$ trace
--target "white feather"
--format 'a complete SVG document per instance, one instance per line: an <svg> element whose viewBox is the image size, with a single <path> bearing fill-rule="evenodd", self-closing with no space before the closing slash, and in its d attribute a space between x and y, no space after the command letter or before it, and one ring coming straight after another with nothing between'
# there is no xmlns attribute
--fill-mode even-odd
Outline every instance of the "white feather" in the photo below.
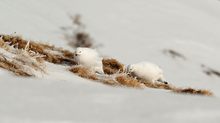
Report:
<svg viewBox="0 0 220 123"><path fill-rule="evenodd" d="M76 62L80 65L82 65L90 69L95 72L99 73L103 73L102 60L102 59L98 53L95 49L88 48L84 48L80 47L76 49L75 54L75 58Z"/></svg>
<svg viewBox="0 0 220 123"><path fill-rule="evenodd" d="M164 79L163 70L158 66L152 63L146 62L140 62L140 63L128 65L126 70L129 74L130 73L136 77L147 81L148 82L157 82L162 80L163 81Z"/></svg>

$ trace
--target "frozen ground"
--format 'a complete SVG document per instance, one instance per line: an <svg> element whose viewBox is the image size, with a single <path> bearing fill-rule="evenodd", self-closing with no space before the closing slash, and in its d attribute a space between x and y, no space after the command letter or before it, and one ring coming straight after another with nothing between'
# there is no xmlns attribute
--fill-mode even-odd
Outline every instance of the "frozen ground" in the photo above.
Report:
<svg viewBox="0 0 220 123"><path fill-rule="evenodd" d="M42 123L53 122L58 123L113 122L168 122L181 123L190 122L220 122L220 78L216 76L207 76L204 72L201 63L220 72L220 57L219 53L220 39L220 1L216 0L119 0L14 0L0 0L0 33L12 34L14 31L28 39L47 41L47 42L70 49L64 41L60 27L71 25L68 14L74 15L79 12L83 17L83 21L87 26L87 30L95 40L104 45L99 50L103 55L115 57L122 62L127 64L147 60L156 63L162 67L168 80L177 86L211 89L214 93L215 97L205 97L174 94L163 90L147 89L143 90L139 90L124 88L113 88L94 82L82 79L66 71L66 67L49 64L48 69L49 73L41 78L20 78L16 77L4 70L0 69L0 123L7 123L22 122L29 123ZM186 60L179 58L175 59L163 53L163 49L172 49L184 55Z"/></svg>

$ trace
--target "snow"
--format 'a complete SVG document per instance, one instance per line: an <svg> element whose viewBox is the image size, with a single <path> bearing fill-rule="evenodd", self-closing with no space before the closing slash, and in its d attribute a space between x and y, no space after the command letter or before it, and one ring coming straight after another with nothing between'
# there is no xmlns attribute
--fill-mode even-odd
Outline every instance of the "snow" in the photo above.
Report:
<svg viewBox="0 0 220 123"><path fill-rule="evenodd" d="M112 122L171 122L175 123L196 122L219 122L220 118L220 78L216 76L207 76L203 71L202 64L220 71L220 55L219 57L220 36L218 33L220 30L220 1L216 0L138 0L47 0L0 0L0 7L1 14L0 21L0 32L8 34L16 33L28 39L43 41L70 49L70 48L64 40L60 27L71 25L68 15L81 14L83 21L86 25L87 32L94 38L96 42L104 45L98 50L104 55L116 58L120 61L127 64L134 63L145 60L150 61L161 66L164 71L165 77L168 81L177 86L209 89L214 92L215 97L207 97L176 94L162 90L152 89L148 89L140 90L128 88L114 88L95 82L83 79L67 71L68 67L47 63L47 74L40 78L28 78L16 77L12 74L0 68L0 122L5 123L17 122L26 123L59 123ZM165 49L172 49L184 55L186 60L178 59L174 59L161 52Z"/></svg>
<svg viewBox="0 0 220 123"><path fill-rule="evenodd" d="M149 89L141 90L118 88L114 88L89 81L82 80L79 78L75 77L75 82L70 82L57 80L49 81L31 78L31 79L13 78L5 78L7 82L1 80L1 112L2 120L10 122L10 120L22 120L46 122L65 122L137 122L145 122L147 121L152 122L169 121L178 122L212 120L218 121L220 112L217 108L219 104L219 99L214 97L206 97L178 95L172 94L174 93L161 92L157 90Z"/></svg>

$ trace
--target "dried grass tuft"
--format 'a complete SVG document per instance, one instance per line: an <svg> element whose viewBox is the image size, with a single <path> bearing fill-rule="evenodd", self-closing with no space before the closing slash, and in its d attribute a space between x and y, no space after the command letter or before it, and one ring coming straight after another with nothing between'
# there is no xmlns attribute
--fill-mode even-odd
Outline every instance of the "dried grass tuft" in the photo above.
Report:
<svg viewBox="0 0 220 123"><path fill-rule="evenodd" d="M87 68L79 65L75 66L74 66L69 70L72 72L75 74L76 74L81 77L84 78L92 80L98 80L98 78L96 74L91 71Z"/></svg>
<svg viewBox="0 0 220 123"><path fill-rule="evenodd" d="M27 72L22 69L22 66L18 65L16 62L12 62L6 59L5 56L4 57L1 53L0 56L0 67L7 70L12 72L19 76L31 76L33 75Z"/></svg>
<svg viewBox="0 0 220 123"><path fill-rule="evenodd" d="M95 73L90 70L90 69L80 65L75 65L77 66L73 66L70 70L71 72L83 78L90 79L88 80L93 80L98 82L102 82L101 83L113 86L117 86L120 84L114 80L111 76L99 76Z"/></svg>
<svg viewBox="0 0 220 123"><path fill-rule="evenodd" d="M63 48L58 48L54 46L40 43L37 43L33 41L30 41L25 40L18 36L6 35L0 35L2 37L2 41L9 44L9 45L19 49L25 49L25 48L29 41L29 44L28 52L34 52L40 54L44 56L44 60L45 60L52 63L59 64L63 64L74 65L76 64L74 60L73 61L74 55L75 54L67 50L61 49Z"/></svg>
<svg viewBox="0 0 220 123"><path fill-rule="evenodd" d="M35 76L39 74L37 73L46 73L45 70L45 68L43 60L41 58L43 57L39 54L35 54L37 53L28 51L28 43L25 47L25 49L18 49L11 46L7 43L5 43L1 38L0 41L0 67L13 72L17 75L22 76Z"/></svg>
<svg viewBox="0 0 220 123"><path fill-rule="evenodd" d="M174 89L173 92L185 94L201 95L209 96L213 96L213 93L211 91L207 90L198 89L188 88L183 89L181 88L177 88L179 89Z"/></svg>
<svg viewBox="0 0 220 123"><path fill-rule="evenodd" d="M115 59L103 59L102 61L103 65L103 69L104 73L109 75L118 73L122 73L124 70L124 65Z"/></svg>
<svg viewBox="0 0 220 123"><path fill-rule="evenodd" d="M99 79L99 82L103 83L104 84L105 84L116 87L117 86L121 86L121 84L119 83L110 76L111 77L107 77L105 78Z"/></svg>
<svg viewBox="0 0 220 123"><path fill-rule="evenodd" d="M132 77L125 75L121 75L116 77L116 81L120 83L122 85L129 87L139 88L143 88L144 86L144 84L140 82L136 79Z"/></svg>

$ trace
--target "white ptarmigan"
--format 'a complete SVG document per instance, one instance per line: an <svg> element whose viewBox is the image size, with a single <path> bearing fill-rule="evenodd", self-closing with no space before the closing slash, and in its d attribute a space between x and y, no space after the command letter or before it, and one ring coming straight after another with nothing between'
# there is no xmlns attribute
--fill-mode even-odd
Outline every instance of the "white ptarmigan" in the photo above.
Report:
<svg viewBox="0 0 220 123"><path fill-rule="evenodd" d="M95 49L80 47L78 47L75 52L75 60L78 64L79 65L85 66L86 67L95 72L100 74L104 73L103 70L102 59L99 54Z"/></svg>
<svg viewBox="0 0 220 123"><path fill-rule="evenodd" d="M141 63L132 64L128 65L126 69L127 74L129 74L140 79L145 80L145 81L154 83L157 82L162 82L166 84L168 83L165 81L164 80L163 70L158 66L152 63L148 62L139 62Z"/></svg>

